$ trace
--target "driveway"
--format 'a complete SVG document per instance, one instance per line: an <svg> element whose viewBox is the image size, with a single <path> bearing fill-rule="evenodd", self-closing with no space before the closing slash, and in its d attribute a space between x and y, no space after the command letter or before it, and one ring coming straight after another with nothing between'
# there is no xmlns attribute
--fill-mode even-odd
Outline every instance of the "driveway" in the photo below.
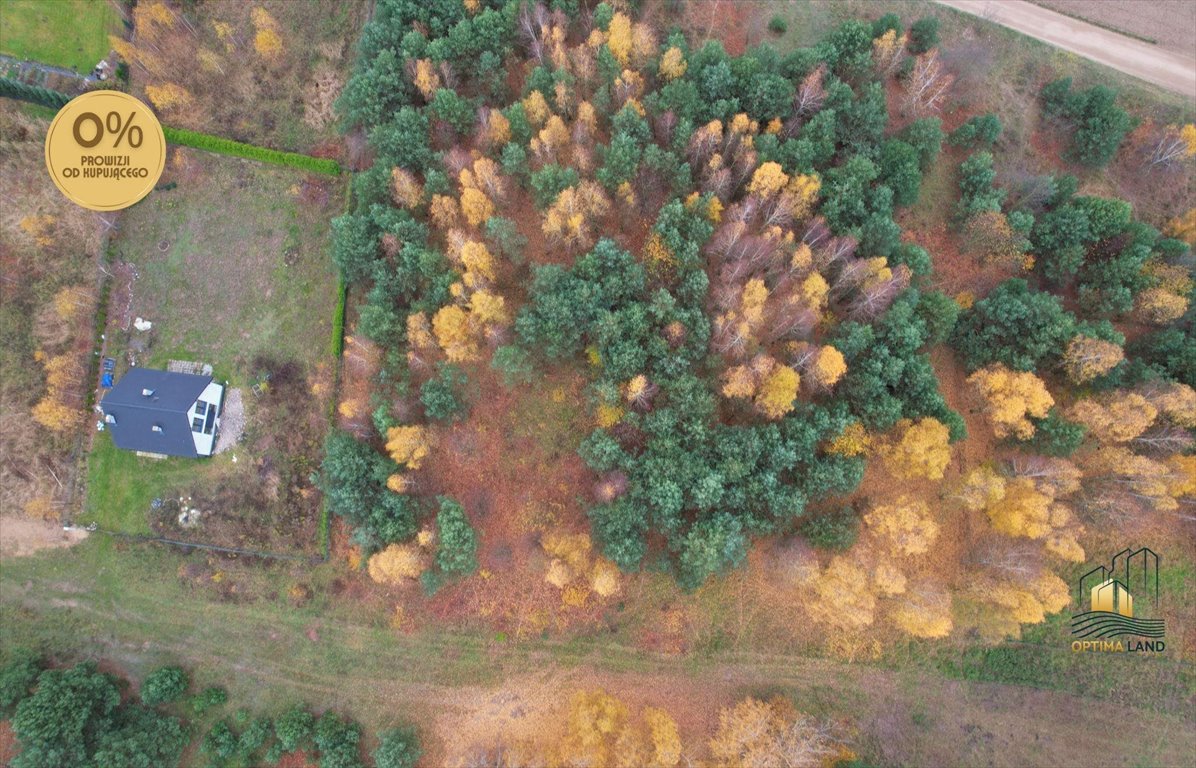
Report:
<svg viewBox="0 0 1196 768"><path fill-rule="evenodd" d="M980 17L1192 99L1196 101L1196 59L1172 52L1055 12L1022 0L935 0L941 4Z"/></svg>

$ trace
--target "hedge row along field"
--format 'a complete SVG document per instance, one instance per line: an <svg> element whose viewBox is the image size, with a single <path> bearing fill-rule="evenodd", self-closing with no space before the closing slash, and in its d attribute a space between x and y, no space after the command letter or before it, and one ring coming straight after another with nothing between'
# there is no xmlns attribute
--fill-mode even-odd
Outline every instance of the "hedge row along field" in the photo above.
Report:
<svg viewBox="0 0 1196 768"><path fill-rule="evenodd" d="M339 175L340 167L337 161L260 147L194 131L162 126L168 141L175 144L217 153L289 167L310 172L333 176ZM58 110L72 99L69 95L49 89L29 85L7 78L0 78L0 96L25 101Z"/></svg>

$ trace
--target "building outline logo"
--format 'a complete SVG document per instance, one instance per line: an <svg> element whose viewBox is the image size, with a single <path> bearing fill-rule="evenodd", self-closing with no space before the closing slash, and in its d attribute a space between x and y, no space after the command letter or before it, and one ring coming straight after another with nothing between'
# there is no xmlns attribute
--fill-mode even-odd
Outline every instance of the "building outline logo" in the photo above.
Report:
<svg viewBox="0 0 1196 768"><path fill-rule="evenodd" d="M1163 650L1164 619L1140 616L1144 607L1151 606L1157 610L1159 601L1159 555L1150 549L1144 546L1136 550L1127 548L1116 554L1109 563L1096 566L1080 577L1077 584L1077 604L1081 612L1072 615L1071 632L1076 639L1072 644L1075 650L1097 650L1126 651L1124 642L1115 638L1131 635L1146 639L1133 644L1132 650ZM1083 610L1087 597L1088 611Z"/></svg>

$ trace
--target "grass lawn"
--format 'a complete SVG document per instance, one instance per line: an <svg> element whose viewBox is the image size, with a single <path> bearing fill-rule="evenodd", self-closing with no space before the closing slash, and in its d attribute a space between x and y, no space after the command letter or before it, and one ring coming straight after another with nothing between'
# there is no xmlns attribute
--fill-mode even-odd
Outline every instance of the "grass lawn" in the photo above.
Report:
<svg viewBox="0 0 1196 768"><path fill-rule="evenodd" d="M120 33L122 25L119 14L109 0L0 0L0 53L62 67L72 68L81 73L88 73L110 51L108 35Z"/></svg>
<svg viewBox="0 0 1196 768"><path fill-rule="evenodd" d="M295 504L277 493L303 482L318 460L316 452L326 424L321 396L309 395L309 383L319 375L330 381L333 363L330 340L338 293L335 270L329 255L329 226L344 202L342 182L188 149L174 150L163 188L124 214L111 247L117 260L135 265L131 302L126 288L115 291L107 332L107 354L118 359L118 379L126 368L126 351L132 351L137 365L164 369L170 359L212 363L215 377L243 390L248 425L243 441L227 453L207 459L148 459L116 448L106 433L96 435L88 463L88 495L81 521L124 533L149 534L151 500L195 494L208 510L240 518L236 530L222 533L206 525L184 537L208 543L268 549L303 547L307 523ZM261 380L266 365L274 375L290 369L294 408L280 414L277 395L254 397L248 386ZM137 316L152 321L153 330L141 333L124 326ZM265 498L251 493L272 482L275 490ZM271 536L282 530L293 537L285 543ZM282 392L282 378L274 378L271 393ZM286 439L300 433L311 436L305 443Z"/></svg>
<svg viewBox="0 0 1196 768"><path fill-rule="evenodd" d="M336 272L329 256L330 219L339 214L343 199L340 182L193 150L177 150L163 182L174 181L178 187L156 192L123 215L120 234L113 244L118 258L135 264L140 277L134 283L132 313L155 323L148 358L141 363L163 368L170 358L212 363L218 378L229 378L234 385L251 383L258 377L251 360L262 352L308 364L329 358L333 315L337 299Z"/></svg>
<svg viewBox="0 0 1196 768"><path fill-rule="evenodd" d="M219 457L203 461L181 458L154 459L137 456L135 452L119 450L106 432L96 436L88 464L88 502L80 524L96 523L103 528L133 534L151 534L146 513L153 499L176 492L181 484L195 481L197 473L210 474L221 471L227 459Z"/></svg>

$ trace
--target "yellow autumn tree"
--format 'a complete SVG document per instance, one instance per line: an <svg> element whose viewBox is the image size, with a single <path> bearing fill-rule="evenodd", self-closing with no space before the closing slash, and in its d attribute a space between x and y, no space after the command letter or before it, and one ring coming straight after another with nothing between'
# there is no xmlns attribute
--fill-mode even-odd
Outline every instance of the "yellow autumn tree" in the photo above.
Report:
<svg viewBox="0 0 1196 768"><path fill-rule="evenodd" d="M442 85L431 59L416 59L414 68L413 83L425 100L431 100L436 92Z"/></svg>
<svg viewBox="0 0 1196 768"><path fill-rule="evenodd" d="M478 227L494 215L494 205L486 194L478 189L470 187L463 190L461 196L461 210L470 226Z"/></svg>
<svg viewBox="0 0 1196 768"><path fill-rule="evenodd" d="M864 521L886 544L896 554L907 556L925 554L939 535L939 526L930 516L929 508L925 501L904 495L892 503L876 506L864 516Z"/></svg>
<svg viewBox="0 0 1196 768"><path fill-rule="evenodd" d="M648 730L651 747L651 757L647 768L673 768L679 764L682 756L682 745L676 722L666 710L648 706L643 713L643 718Z"/></svg>
<svg viewBox="0 0 1196 768"><path fill-rule="evenodd" d="M418 578L425 569L425 564L418 548L411 545L392 544L368 558L367 570L370 578L377 583L397 585Z"/></svg>
<svg viewBox="0 0 1196 768"><path fill-rule="evenodd" d="M1077 401L1069 411L1069 417L1082 424L1101 441L1116 443L1129 441L1142 434L1156 419L1158 411L1148 399L1137 393L1117 393L1099 399L1089 398Z"/></svg>
<svg viewBox="0 0 1196 768"><path fill-rule="evenodd" d="M831 763L831 759L841 748L830 738L828 730L812 719L795 712L791 706L779 700L767 702L751 697L720 711L718 729L709 744L714 763L721 768L770 768L774 766L784 766L788 768L814 768Z"/></svg>
<svg viewBox="0 0 1196 768"><path fill-rule="evenodd" d="M995 531L1011 536L1019 536L1038 539L1046 536L1051 530L1051 507L1053 503L1051 497L1039 491L1032 480L1025 478L1015 478L1006 484L1005 491L1001 498L987 507L986 511Z"/></svg>
<svg viewBox="0 0 1196 768"><path fill-rule="evenodd" d="M506 307L505 299L501 296L485 290L479 290L470 295L469 306L471 316L479 322L489 326L496 326L506 324L510 319Z"/></svg>
<svg viewBox="0 0 1196 768"><path fill-rule="evenodd" d="M190 92L184 87L172 82L167 82L160 85L146 85L145 90L146 96L157 109L166 112L189 107L193 102L193 98Z"/></svg>
<svg viewBox="0 0 1196 768"><path fill-rule="evenodd" d="M1067 584L1052 573L1045 571L1030 577L1019 575L1015 578L1001 579L990 577L979 577L971 580L970 585L965 591L967 596L987 605L976 615L977 629L984 639L994 641L1006 637L1020 638L1022 625L1042 623L1049 614L1057 613L1070 603L1071 593Z"/></svg>
<svg viewBox="0 0 1196 768"><path fill-rule="evenodd" d="M1168 382L1163 384L1156 385L1146 392L1151 404L1170 421L1176 425L1188 429L1196 429L1196 390L1189 386L1178 382Z"/></svg>
<svg viewBox="0 0 1196 768"><path fill-rule="evenodd" d="M772 161L763 163L756 169L748 186L747 190L750 194L754 194L764 197L770 197L777 193L789 183L789 177L778 163Z"/></svg>
<svg viewBox="0 0 1196 768"><path fill-rule="evenodd" d="M847 370L844 357L840 351L833 346L827 345L819 349L807 371L808 378L817 388L825 390L829 389L840 380Z"/></svg>
<svg viewBox="0 0 1196 768"><path fill-rule="evenodd" d="M673 46L666 50L661 59L659 65L659 72L662 77L667 80L674 80L683 76L687 69L687 63L684 58L682 51L677 46Z"/></svg>
<svg viewBox="0 0 1196 768"><path fill-rule="evenodd" d="M430 432L424 427L417 425L398 425L387 430L386 450L394 462L413 470L418 469L430 452L432 444Z"/></svg>
<svg viewBox="0 0 1196 768"><path fill-rule="evenodd" d="M1136 454L1120 445L1108 445L1088 458L1086 468L1092 477L1110 484L1114 492L1128 494L1132 500L1146 501L1155 509L1161 511L1173 511L1179 507L1176 497L1171 492L1173 488L1183 486L1175 484L1172 469L1166 463Z"/></svg>
<svg viewBox="0 0 1196 768"><path fill-rule="evenodd" d="M994 364L972 374L966 381L979 390L985 401L987 415L998 437L1030 438L1034 432L1034 426L1030 418L1045 418L1054 402L1042 380L1032 373L1013 371L1001 364Z"/></svg>
<svg viewBox="0 0 1196 768"><path fill-rule="evenodd" d="M811 616L821 622L842 630L858 630L872 624L875 617L876 597L869 573L847 557L840 555L833 558L826 568L814 580L812 592L816 599L808 606Z"/></svg>
<svg viewBox="0 0 1196 768"><path fill-rule="evenodd" d="M761 381L754 402L757 410L769 419L776 420L793 410L800 383L800 376L794 369L783 365L776 365Z"/></svg>
<svg viewBox="0 0 1196 768"><path fill-rule="evenodd" d="M877 69L881 76L891 74L899 67L904 56L905 47L908 40L907 35L898 36L895 30L890 29L872 41L873 53L873 59Z"/></svg>
<svg viewBox="0 0 1196 768"><path fill-rule="evenodd" d="M859 422L852 422L835 438L828 444L827 451L834 454L848 456L866 455L872 447L872 439L863 424Z"/></svg>
<svg viewBox="0 0 1196 768"><path fill-rule="evenodd" d="M392 195L396 203L403 207L412 208L418 206L422 199L423 193L422 186L412 173L396 166L391 172L392 186Z"/></svg>
<svg viewBox="0 0 1196 768"><path fill-rule="evenodd" d="M266 9L259 6L253 8L251 12L251 18L256 31L254 39L254 47L259 56L270 61L278 61L283 51L283 44L276 21Z"/></svg>
<svg viewBox="0 0 1196 768"><path fill-rule="evenodd" d="M538 128L546 122L551 114L551 111L543 93L538 90L534 90L521 101L528 121L534 126Z"/></svg>
<svg viewBox="0 0 1196 768"><path fill-rule="evenodd" d="M989 466L982 466L974 469L965 477L955 495L969 509L973 511L980 511L995 503L1004 497L1006 489L1006 479Z"/></svg>
<svg viewBox="0 0 1196 768"><path fill-rule="evenodd" d="M1120 346L1112 342L1082 335L1078 335L1069 342L1063 357L1063 367L1068 376L1074 383L1082 384L1108 372L1124 359L1124 352Z"/></svg>
<svg viewBox="0 0 1196 768"><path fill-rule="evenodd" d="M584 245L592 242L594 221L609 210L609 201L600 186L591 181L584 181L577 186L564 189L545 213L542 230L546 236L552 240L571 245Z"/></svg>
<svg viewBox="0 0 1196 768"><path fill-rule="evenodd" d="M1183 316L1188 307L1188 300L1186 296L1174 293L1161 286L1155 286L1142 291L1135 297L1135 310L1141 318L1148 322L1159 325L1164 325L1172 322Z"/></svg>
<svg viewBox="0 0 1196 768"><path fill-rule="evenodd" d="M435 225L442 229L447 230L457 224L460 213L460 209L456 200L449 195L432 195L429 211L429 215Z"/></svg>
<svg viewBox="0 0 1196 768"><path fill-rule="evenodd" d="M432 321L433 331L448 360L455 362L465 362L477 359L479 353L477 340L467 312L461 307L454 304L441 307L434 316Z"/></svg>
<svg viewBox="0 0 1196 768"><path fill-rule="evenodd" d="M925 478L940 481L950 460L949 432L946 426L934 418L927 417L916 421L906 419L899 421L895 428L895 438L882 453L887 468L893 475L904 478Z"/></svg>
<svg viewBox="0 0 1196 768"><path fill-rule="evenodd" d="M627 66L630 62L630 56L633 44L632 33L632 23L629 17L621 12L616 12L608 25L606 44L620 65Z"/></svg>
<svg viewBox="0 0 1196 768"><path fill-rule="evenodd" d="M598 766L612 764L618 738L627 726L629 714L625 704L602 690L579 692L572 697L566 720L566 733L559 747L560 762L567 766Z"/></svg>
<svg viewBox="0 0 1196 768"><path fill-rule="evenodd" d="M1196 207L1193 207L1183 214L1169 221L1164 230L1167 235L1185 242L1196 249Z"/></svg>
<svg viewBox="0 0 1196 768"><path fill-rule="evenodd" d="M917 585L890 609L890 617L895 625L909 635L921 638L940 638L949 635L953 627L950 596L946 591L931 585Z"/></svg>

